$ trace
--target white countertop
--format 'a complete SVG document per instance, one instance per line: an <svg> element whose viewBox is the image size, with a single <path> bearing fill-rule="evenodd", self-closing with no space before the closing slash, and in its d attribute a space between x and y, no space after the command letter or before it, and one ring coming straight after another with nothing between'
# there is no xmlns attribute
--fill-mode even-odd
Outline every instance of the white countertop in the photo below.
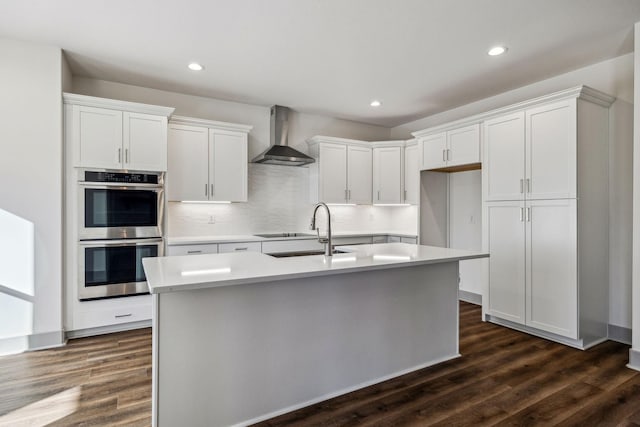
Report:
<svg viewBox="0 0 640 427"><path fill-rule="evenodd" d="M429 264L487 257L488 253L400 243L388 243L337 247L349 253L336 254L331 257L317 255L283 258L276 258L259 252L251 252L144 258L142 262L151 294L226 286L247 284L317 276L349 273L359 271L407 267L414 265Z"/></svg>
<svg viewBox="0 0 640 427"><path fill-rule="evenodd" d="M258 242L284 240L294 240L317 239L313 231L306 230L298 233L305 233L310 235L308 236L284 237L265 238L253 235L220 235L198 236L171 236L166 238L167 245L171 246L178 245L227 243L236 242ZM400 232L389 232L385 231L379 232L357 232L346 231L342 232L335 232L331 235L336 238L343 237L355 237L370 236L389 235L414 238L418 236L415 234Z"/></svg>

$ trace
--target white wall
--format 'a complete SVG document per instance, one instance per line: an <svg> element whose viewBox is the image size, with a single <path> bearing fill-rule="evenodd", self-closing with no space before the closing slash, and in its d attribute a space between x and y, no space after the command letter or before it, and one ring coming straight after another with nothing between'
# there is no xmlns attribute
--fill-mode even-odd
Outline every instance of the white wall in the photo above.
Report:
<svg viewBox="0 0 640 427"><path fill-rule="evenodd" d="M60 48L0 38L0 55L2 62L0 70L0 115L3 119L0 128L0 142L2 149L0 160L0 209L9 213L14 220L33 227L33 253L34 265L32 290L27 286L19 289L20 283L0 283L0 312L9 311L17 305L29 308L31 325L20 330L20 336L0 336L0 354L32 348L62 344L62 192L62 120L61 91L63 66ZM8 272L16 267L4 256L0 261L0 271ZM10 321L19 321L16 317Z"/></svg>
<svg viewBox="0 0 640 427"><path fill-rule="evenodd" d="M617 98L610 110L610 174L609 178L610 194L610 324L631 328L631 268L632 262L630 237L632 226L632 156L633 142L632 138L634 90L634 54L631 53L541 81L536 83L399 126L391 129L391 138L396 139L408 138L411 132L424 129L557 91L584 84L612 95Z"/></svg>
<svg viewBox="0 0 640 427"><path fill-rule="evenodd" d="M168 203L168 236L249 234L261 232L307 231L312 205L309 196L309 176L307 168L249 164L249 202L227 205ZM73 93L175 107L178 115L253 125L249 138L249 159L253 158L269 146L270 107L258 106L181 94L105 81L74 77L73 82ZM334 217L333 227L335 231L387 231L417 234L417 207L333 206L331 210ZM304 114L291 111L289 144L302 152L309 152L305 140L315 135L323 135L365 140L388 140L391 129L323 116ZM209 221L212 215L215 222Z"/></svg>
<svg viewBox="0 0 640 427"><path fill-rule="evenodd" d="M633 185L633 268L632 275L633 279L632 302L632 347L630 350L630 355L629 366L640 371L640 108L634 109L633 120L634 124L633 141ZM635 56L634 80L635 84L634 89L634 99L636 103L640 105L640 55ZM640 23L636 23L634 31L635 46L640 48Z"/></svg>

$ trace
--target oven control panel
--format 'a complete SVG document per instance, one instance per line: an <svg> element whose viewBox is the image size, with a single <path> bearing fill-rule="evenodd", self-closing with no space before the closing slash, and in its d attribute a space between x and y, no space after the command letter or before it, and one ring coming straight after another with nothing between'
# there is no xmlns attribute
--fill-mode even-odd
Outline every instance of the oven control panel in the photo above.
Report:
<svg viewBox="0 0 640 427"><path fill-rule="evenodd" d="M119 172L91 171L85 171L85 182L97 182L120 183L147 184L158 184L159 180L158 174L133 173Z"/></svg>

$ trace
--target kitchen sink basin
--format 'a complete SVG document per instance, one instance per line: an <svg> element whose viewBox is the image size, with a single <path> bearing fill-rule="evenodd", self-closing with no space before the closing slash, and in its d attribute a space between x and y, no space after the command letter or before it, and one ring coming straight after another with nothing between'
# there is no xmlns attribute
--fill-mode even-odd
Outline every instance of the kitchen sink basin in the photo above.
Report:
<svg viewBox="0 0 640 427"><path fill-rule="evenodd" d="M278 258L289 257L307 256L314 255L323 255L325 251L299 251L295 252L291 252L273 253L268 255ZM344 251L334 249L332 254L348 253Z"/></svg>
<svg viewBox="0 0 640 427"><path fill-rule="evenodd" d="M310 237L315 236L314 234L304 233L267 233L263 234L255 234L255 236L265 238L283 238L304 237Z"/></svg>

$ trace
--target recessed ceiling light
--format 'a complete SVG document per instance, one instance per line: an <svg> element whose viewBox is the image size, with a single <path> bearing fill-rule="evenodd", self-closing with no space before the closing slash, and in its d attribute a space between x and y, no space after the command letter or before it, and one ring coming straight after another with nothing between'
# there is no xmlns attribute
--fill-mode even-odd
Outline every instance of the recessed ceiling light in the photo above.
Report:
<svg viewBox="0 0 640 427"><path fill-rule="evenodd" d="M496 56L504 54L507 50L507 48L503 46L494 46L496 47L492 47L488 52L488 55L492 56Z"/></svg>
<svg viewBox="0 0 640 427"><path fill-rule="evenodd" d="M199 71L203 70L204 67L198 63L193 62L188 65L188 68L193 71Z"/></svg>
<svg viewBox="0 0 640 427"><path fill-rule="evenodd" d="M371 100L370 106L374 107L378 107L381 106L381 102L378 100L373 100L372 102Z"/></svg>

